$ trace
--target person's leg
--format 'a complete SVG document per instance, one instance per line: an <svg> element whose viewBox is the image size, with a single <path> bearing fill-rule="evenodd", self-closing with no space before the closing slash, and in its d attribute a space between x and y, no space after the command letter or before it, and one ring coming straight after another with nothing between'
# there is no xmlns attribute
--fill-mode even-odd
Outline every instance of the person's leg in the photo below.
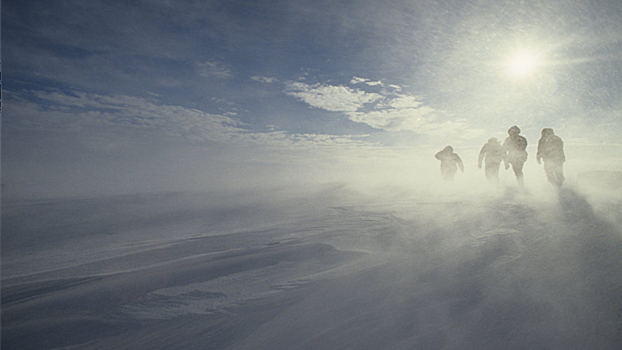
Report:
<svg viewBox="0 0 622 350"><path fill-rule="evenodd" d="M486 163L485 170L487 179L492 182L498 183L499 179L499 171L500 163L492 162L488 162L490 163Z"/></svg>
<svg viewBox="0 0 622 350"><path fill-rule="evenodd" d="M557 180L558 185L560 188L563 184L565 179L563 172L563 162L560 162L556 164L555 171L555 176Z"/></svg>
<svg viewBox="0 0 622 350"><path fill-rule="evenodd" d="M443 169L442 172L442 176L444 180L444 181L448 182L452 182L453 181L454 173L448 169Z"/></svg>
<svg viewBox="0 0 622 350"><path fill-rule="evenodd" d="M493 175L494 176L492 167L491 167L490 163L486 163L485 166L485 175L488 181L492 180Z"/></svg>
<svg viewBox="0 0 622 350"><path fill-rule="evenodd" d="M552 184L556 186L561 187L564 181L563 168L563 162L553 161L549 161L548 164L545 161L545 169L547 177Z"/></svg>
<svg viewBox="0 0 622 350"><path fill-rule="evenodd" d="M522 187L524 184L524 179L523 170L524 162L516 162L511 164L514 172L517 179L518 184Z"/></svg>

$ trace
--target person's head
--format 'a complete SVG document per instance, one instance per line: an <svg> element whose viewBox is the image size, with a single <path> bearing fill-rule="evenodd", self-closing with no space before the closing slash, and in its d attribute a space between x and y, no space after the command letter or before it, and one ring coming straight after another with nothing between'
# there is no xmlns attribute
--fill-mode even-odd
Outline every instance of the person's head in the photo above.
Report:
<svg viewBox="0 0 622 350"><path fill-rule="evenodd" d="M510 136L515 135L516 135L520 134L520 130L518 126L514 125L508 129L508 133Z"/></svg>
<svg viewBox="0 0 622 350"><path fill-rule="evenodd" d="M498 143L498 142L497 138L493 137L489 139L488 142L490 144L494 144Z"/></svg>
<svg viewBox="0 0 622 350"><path fill-rule="evenodd" d="M448 145L449 146L447 146L442 150L445 152L451 153L453 152L453 148L452 147Z"/></svg>
<svg viewBox="0 0 622 350"><path fill-rule="evenodd" d="M553 129L551 128L545 128L543 129L542 129L541 133L543 137L554 135Z"/></svg>

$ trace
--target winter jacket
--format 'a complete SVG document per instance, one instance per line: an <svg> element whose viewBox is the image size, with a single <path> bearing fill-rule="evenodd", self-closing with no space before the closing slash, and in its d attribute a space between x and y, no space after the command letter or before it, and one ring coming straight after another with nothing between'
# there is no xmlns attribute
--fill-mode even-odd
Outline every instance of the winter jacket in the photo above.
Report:
<svg viewBox="0 0 622 350"><path fill-rule="evenodd" d="M536 157L539 162L541 159L561 162L565 162L565 154L563 148L563 142L559 136L555 135L547 135L549 136L544 136L539 140L537 153Z"/></svg>
<svg viewBox="0 0 622 350"><path fill-rule="evenodd" d="M496 142L487 142L481 149L478 158L478 165L481 166L482 160L485 159L486 163L500 163L503 158L503 148L499 143L495 141Z"/></svg>
<svg viewBox="0 0 622 350"><path fill-rule="evenodd" d="M503 145L503 150L505 161L508 163L512 163L517 162L524 163L527 159L528 155L526 151L527 144L527 140L523 136L517 135L516 138L508 137L505 141Z"/></svg>

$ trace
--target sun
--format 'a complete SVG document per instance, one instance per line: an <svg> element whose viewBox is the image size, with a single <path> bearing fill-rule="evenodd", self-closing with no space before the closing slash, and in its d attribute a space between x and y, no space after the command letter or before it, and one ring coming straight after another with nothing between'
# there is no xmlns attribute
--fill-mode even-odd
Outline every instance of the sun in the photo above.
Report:
<svg viewBox="0 0 622 350"><path fill-rule="evenodd" d="M507 68L509 75L515 78L524 78L528 77L534 73L537 69L539 64L539 59L537 54L531 51L524 50L520 50L515 52L510 58L507 65Z"/></svg>

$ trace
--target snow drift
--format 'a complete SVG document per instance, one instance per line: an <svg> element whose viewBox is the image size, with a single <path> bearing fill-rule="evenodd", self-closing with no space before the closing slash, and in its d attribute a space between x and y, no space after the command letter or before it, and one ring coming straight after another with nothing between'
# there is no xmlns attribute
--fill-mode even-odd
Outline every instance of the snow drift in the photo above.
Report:
<svg viewBox="0 0 622 350"><path fill-rule="evenodd" d="M3 207L2 282L2 348L7 349L396 349L412 348L429 349L619 349L622 345L622 237L617 219L594 208L604 202L573 188L536 195L507 189L477 197L449 192L433 195L398 190L363 194L335 184L317 191L285 190L262 193L179 193L121 196L103 198L5 202ZM619 206L619 199L608 198L608 203Z"/></svg>

